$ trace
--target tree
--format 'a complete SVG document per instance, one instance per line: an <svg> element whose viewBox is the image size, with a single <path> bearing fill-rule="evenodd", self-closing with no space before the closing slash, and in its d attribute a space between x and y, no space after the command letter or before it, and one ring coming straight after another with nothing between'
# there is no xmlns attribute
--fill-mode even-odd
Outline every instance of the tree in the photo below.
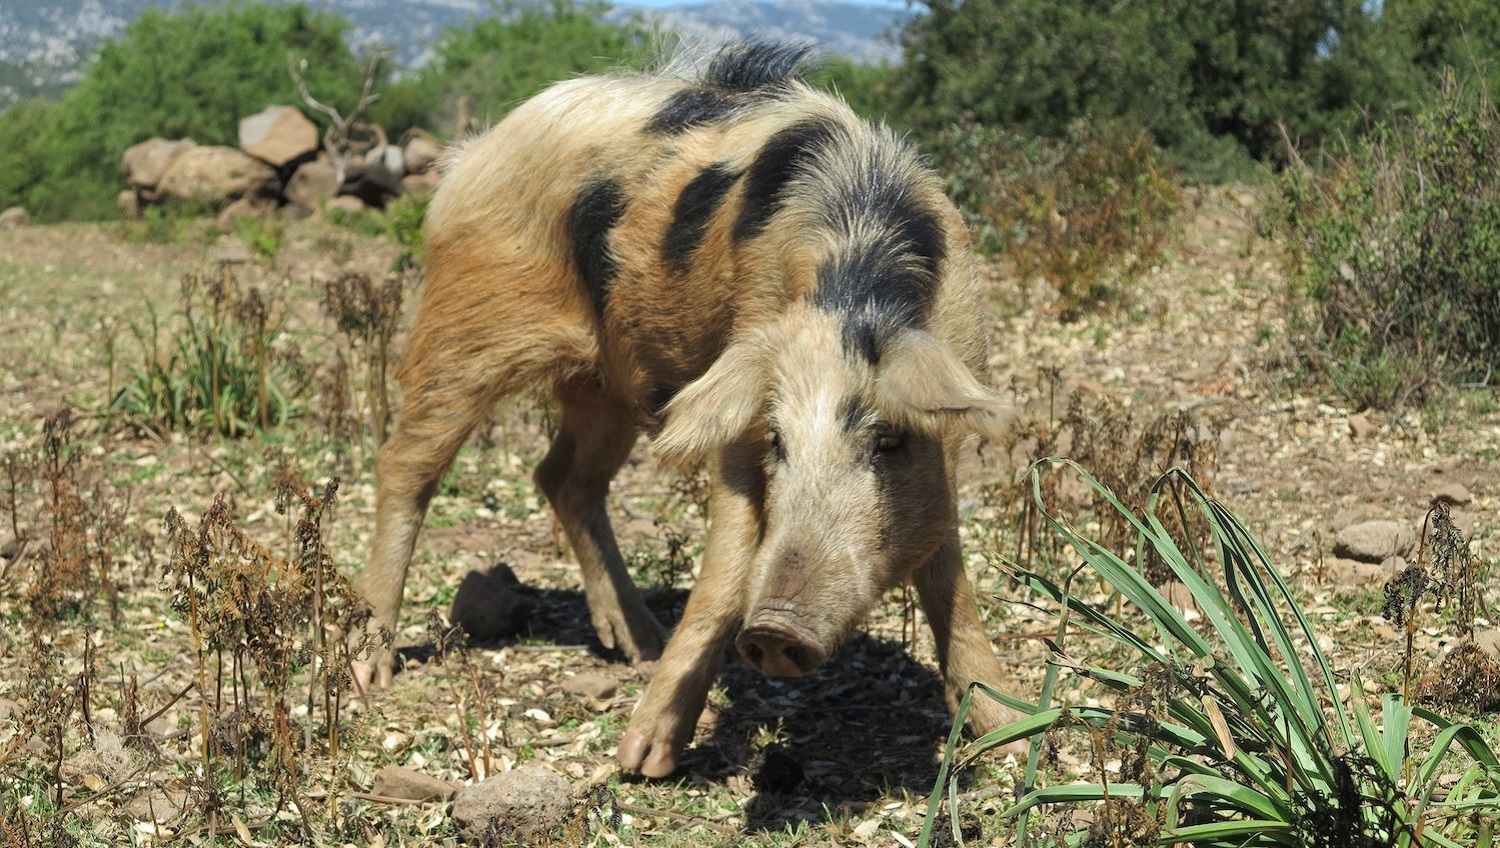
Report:
<svg viewBox="0 0 1500 848"><path fill-rule="evenodd" d="M105 43L76 87L48 109L44 123L28 112L15 119L7 112L0 125L23 119L27 125L42 127L46 164L39 175L32 172L25 187L11 188L0 182L0 203L25 202L38 219L99 218L112 214L120 179L120 156L126 147L152 136L190 137L202 144L235 144L239 119L273 104L301 102L287 70L288 56L308 59L310 85L315 92L360 91L362 69L343 39L348 23L334 16L309 11L305 6L248 3L222 7L187 6L176 13L147 8L118 38Z"/></svg>
<svg viewBox="0 0 1500 848"><path fill-rule="evenodd" d="M1366 0L1172 0L1126 3L1115 0L929 0L927 14L916 16L903 32L904 63L892 92L912 127L930 133L958 119L1057 138L1076 120L1104 120L1147 129L1162 146L1190 152L1220 137L1231 138L1258 159L1274 157L1281 148L1279 121L1296 133L1322 138L1357 112L1353 45L1363 44L1373 26Z"/></svg>
<svg viewBox="0 0 1500 848"><path fill-rule="evenodd" d="M436 47L436 58L420 75L421 85L436 106L428 116L428 126L452 126L466 108L480 126L497 121L522 101L558 80L619 67L637 66L650 51L648 32L635 22L618 27L599 20L606 7L598 4L575 5L571 0L553 0L546 6L498 6L496 16L479 19L449 30Z"/></svg>

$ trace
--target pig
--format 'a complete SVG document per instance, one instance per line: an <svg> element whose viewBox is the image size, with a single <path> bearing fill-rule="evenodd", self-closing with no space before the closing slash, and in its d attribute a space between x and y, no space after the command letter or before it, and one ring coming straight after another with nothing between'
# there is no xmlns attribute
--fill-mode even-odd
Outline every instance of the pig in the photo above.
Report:
<svg viewBox="0 0 1500 848"><path fill-rule="evenodd" d="M659 777L676 770L728 646L765 675L799 677L816 670L892 586L913 583L934 635L948 702L955 707L973 680L1004 688L1008 678L981 624L960 549L953 472L965 437L999 435L1011 417L1007 402L975 376L985 361L985 309L964 222L913 145L802 81L810 47L755 40L729 43L659 72L585 77L557 84L522 104L488 132L451 150L426 218L426 284L399 373L404 402L377 459L377 517L371 559L358 581L378 629L394 628L415 540L434 489L467 436L502 398L538 388L550 393L558 411L556 437L533 474L572 546L599 642L656 671L617 748L623 767ZM708 527L699 576L671 640L643 603L622 560L605 508L608 486L643 431L665 468L707 467L712 481ZM388 647L356 670L362 685L389 685L393 659ZM969 716L974 730L990 730L1010 717L1000 705L978 698Z"/></svg>

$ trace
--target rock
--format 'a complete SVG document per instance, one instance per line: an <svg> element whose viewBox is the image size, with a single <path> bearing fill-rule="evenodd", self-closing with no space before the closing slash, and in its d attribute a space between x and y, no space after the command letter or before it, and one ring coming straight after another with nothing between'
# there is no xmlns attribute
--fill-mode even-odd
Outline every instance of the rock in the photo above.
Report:
<svg viewBox="0 0 1500 848"><path fill-rule="evenodd" d="M276 172L271 166L234 148L222 146L194 147L183 153L171 162L158 185L158 192L162 196L221 205L244 195L264 191L276 179Z"/></svg>
<svg viewBox="0 0 1500 848"><path fill-rule="evenodd" d="M400 146L388 145L380 151L380 163L392 176L398 179L405 176L408 172L404 151Z"/></svg>
<svg viewBox="0 0 1500 848"><path fill-rule="evenodd" d="M1350 526L1367 520L1371 517L1369 508L1363 504L1358 504L1342 510L1336 514L1331 523L1331 527L1336 533Z"/></svg>
<svg viewBox="0 0 1500 848"><path fill-rule="evenodd" d="M598 700L612 698L618 688L618 682L605 675L594 673L582 673L562 680L561 687L563 691Z"/></svg>
<svg viewBox="0 0 1500 848"><path fill-rule="evenodd" d="M320 146L317 126L294 106L269 106L259 113L242 119L239 124L239 146L246 153L278 168L315 153Z"/></svg>
<svg viewBox="0 0 1500 848"><path fill-rule="evenodd" d="M265 199L255 196L245 196L230 202L220 213L216 221L216 226L219 231L229 233L234 231L236 221L241 218L265 218L273 212L274 206Z"/></svg>
<svg viewBox="0 0 1500 848"><path fill-rule="evenodd" d="M550 833L567 821L572 812L573 795L569 784L562 776L541 766L527 765L460 789L453 804L452 815L459 824L462 835L473 842L485 844L530 844L543 842Z"/></svg>
<svg viewBox="0 0 1500 848"><path fill-rule="evenodd" d="M288 201L306 210L316 210L323 204L336 196L339 189L339 179L336 167L325 157L320 156L299 166L287 182L283 192Z"/></svg>
<svg viewBox="0 0 1500 848"><path fill-rule="evenodd" d="M1476 631L1473 638L1476 645L1494 657L1500 658L1500 629Z"/></svg>
<svg viewBox="0 0 1500 848"><path fill-rule="evenodd" d="M0 211L0 229L16 229L30 225L31 221L29 214L26 209L20 206L13 206Z"/></svg>
<svg viewBox="0 0 1500 848"><path fill-rule="evenodd" d="M435 167L443 152L443 146L433 138L424 134L416 134L409 139L403 148L407 174L423 174L437 169Z"/></svg>
<svg viewBox="0 0 1500 848"><path fill-rule="evenodd" d="M175 140L153 137L127 148L121 157L128 185L133 188L153 189L158 186L171 163L182 155L198 146L195 141L189 138Z"/></svg>
<svg viewBox="0 0 1500 848"><path fill-rule="evenodd" d="M436 170L417 173L409 173L401 179L400 186L403 194L410 193L430 191L434 190L440 181L440 175Z"/></svg>
<svg viewBox="0 0 1500 848"><path fill-rule="evenodd" d="M451 800L458 791L458 787L448 782L405 767L388 765L375 776L372 793L387 798L399 799L419 803L438 800L446 801Z"/></svg>
<svg viewBox="0 0 1500 848"><path fill-rule="evenodd" d="M138 792L132 797L127 806L127 813L135 820L163 824L174 820L181 812L186 804L187 794L184 790L154 787Z"/></svg>
<svg viewBox="0 0 1500 848"><path fill-rule="evenodd" d="M1394 556L1405 556L1413 550L1417 538L1410 528L1396 521L1384 520L1370 520L1351 525L1340 530L1335 535L1333 549L1335 556L1370 563L1381 563Z"/></svg>
<svg viewBox="0 0 1500 848"><path fill-rule="evenodd" d="M1197 605L1190 589L1183 583L1173 580L1161 586L1159 590L1168 603L1178 610L1183 612L1196 610Z"/></svg>
<svg viewBox="0 0 1500 848"><path fill-rule="evenodd" d="M217 239L209 251L209 257L210 261L221 264L242 264L249 263L254 258L249 246L233 236L225 235Z"/></svg>
<svg viewBox="0 0 1500 848"><path fill-rule="evenodd" d="M506 563L499 563L487 572L473 571L466 575L458 588L450 612L450 620L475 639L484 640L505 638L515 635L526 627L534 603L533 599L516 591L520 583Z"/></svg>
<svg viewBox="0 0 1500 848"><path fill-rule="evenodd" d="M1350 434L1355 440L1366 440L1375 436L1379 430L1378 425L1371 421L1365 413L1357 413L1349 416L1348 423Z"/></svg>
<svg viewBox="0 0 1500 848"><path fill-rule="evenodd" d="M1378 564L1347 558L1335 558L1324 563L1324 579L1332 585L1343 588L1358 589L1382 585L1398 572L1405 567L1405 560L1399 557L1395 557ZM1394 567L1397 563L1401 564L1399 568Z"/></svg>
<svg viewBox="0 0 1500 848"><path fill-rule="evenodd" d="M135 220L141 217L142 204L138 190L128 188L123 190L117 195L116 206L123 219L130 220Z"/></svg>
<svg viewBox="0 0 1500 848"><path fill-rule="evenodd" d="M383 163L377 161L371 162L367 161L362 163L352 162L347 168L343 183L339 188L340 195L351 195L357 197L367 205L383 208L386 202L399 195L401 190L399 177L386 169Z"/></svg>
<svg viewBox="0 0 1500 848"><path fill-rule="evenodd" d="M349 196L338 196L329 200L324 206L325 211L330 212L338 211L348 214L357 214L363 212L366 208L365 203L357 197Z"/></svg>
<svg viewBox="0 0 1500 848"><path fill-rule="evenodd" d="M1471 493L1461 484L1455 481L1443 484L1434 490L1430 499L1432 504L1444 503L1454 506L1465 506L1472 502L1473 498Z"/></svg>

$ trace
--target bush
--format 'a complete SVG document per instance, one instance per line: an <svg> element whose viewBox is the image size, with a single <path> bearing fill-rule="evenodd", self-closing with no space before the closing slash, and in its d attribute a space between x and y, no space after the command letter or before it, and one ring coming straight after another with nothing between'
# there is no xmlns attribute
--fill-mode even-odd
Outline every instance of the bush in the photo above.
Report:
<svg viewBox="0 0 1500 848"><path fill-rule="evenodd" d="M1430 108L1414 119L1359 140L1319 172L1299 159L1281 175L1279 195L1263 219L1263 228L1280 236L1286 246L1294 317L1289 332L1300 360L1311 374L1322 376L1355 406L1394 410L1432 397L1435 391L1468 382L1487 383L1500 361L1500 124L1493 104L1482 91L1465 90L1449 75Z"/></svg>
<svg viewBox="0 0 1500 848"><path fill-rule="evenodd" d="M949 190L969 217L982 252L1003 252L1022 278L1042 277L1058 292L1058 312L1067 319L1102 305L1129 301L1132 284L1159 259L1181 200L1174 175L1145 134L1124 135L1096 125L1075 124L1063 141L1029 138L970 123L953 126L941 136L933 152L939 168L948 174Z"/></svg>

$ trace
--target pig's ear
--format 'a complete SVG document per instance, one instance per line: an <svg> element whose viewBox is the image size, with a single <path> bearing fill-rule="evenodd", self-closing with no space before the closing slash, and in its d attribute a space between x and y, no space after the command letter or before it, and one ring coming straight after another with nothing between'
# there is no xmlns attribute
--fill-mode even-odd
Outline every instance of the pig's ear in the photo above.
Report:
<svg viewBox="0 0 1500 848"><path fill-rule="evenodd" d="M907 419L909 424L926 429L942 429L956 425L989 438L997 439L1003 436L1015 418L1015 408L997 393L981 384L957 356L929 333L917 329L898 333L882 354L876 386L880 405L891 417Z"/></svg>
<svg viewBox="0 0 1500 848"><path fill-rule="evenodd" d="M666 406L664 427L653 442L654 454L667 465L680 468L690 467L704 460L711 452L738 437L747 429L764 406L769 359L763 338L757 333L730 344L713 364L701 377L685 386Z"/></svg>

